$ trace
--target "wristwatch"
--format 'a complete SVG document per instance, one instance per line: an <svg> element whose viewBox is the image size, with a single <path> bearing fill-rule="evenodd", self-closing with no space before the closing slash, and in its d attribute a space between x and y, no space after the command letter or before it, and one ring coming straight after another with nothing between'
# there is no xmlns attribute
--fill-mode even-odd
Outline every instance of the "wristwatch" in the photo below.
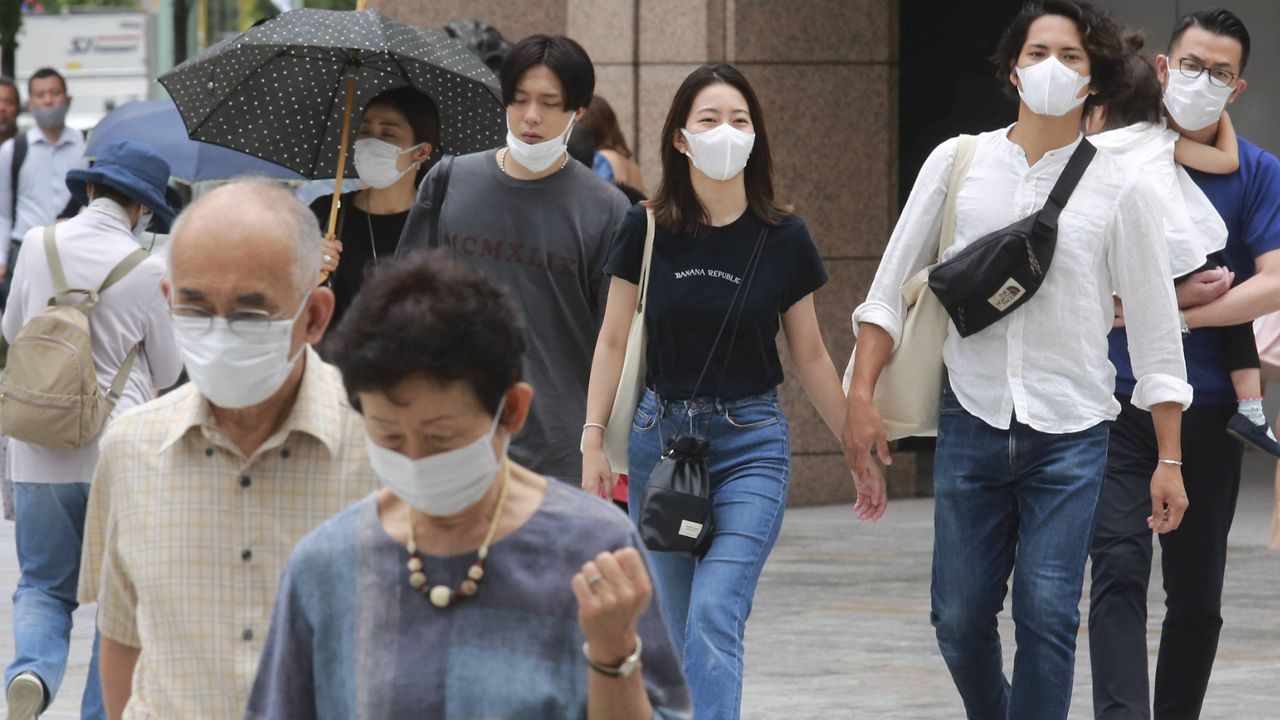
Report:
<svg viewBox="0 0 1280 720"><path fill-rule="evenodd" d="M637 635L636 640L636 649L631 655L625 658L619 666L615 668L600 664L592 659L589 652L589 644L584 642L582 649L583 655L588 666L595 671L612 678L625 678L633 674L640 664L642 645L641 639Z"/></svg>
<svg viewBox="0 0 1280 720"><path fill-rule="evenodd" d="M1181 332L1184 336L1191 334L1191 329L1186 320L1185 313L1179 309L1178 313Z"/></svg>

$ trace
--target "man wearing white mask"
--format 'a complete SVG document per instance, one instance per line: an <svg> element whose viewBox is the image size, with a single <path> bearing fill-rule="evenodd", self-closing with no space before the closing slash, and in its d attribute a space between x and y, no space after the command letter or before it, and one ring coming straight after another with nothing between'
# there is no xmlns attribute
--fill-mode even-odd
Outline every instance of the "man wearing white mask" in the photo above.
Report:
<svg viewBox="0 0 1280 720"><path fill-rule="evenodd" d="M579 44L564 36L531 35L512 46L499 71L508 129L506 146L440 162L426 177L407 221L398 254L441 245L507 291L522 309L530 340L524 363L529 382L539 389L524 430L512 440L511 458L538 473L575 483L581 472L579 445L591 360L607 289L603 267L613 234L629 205L623 194L580 163L570 161L566 143L594 93L594 71L590 58ZM438 217L431 207L433 195L445 184ZM438 237L432 237L433 222L438 222Z"/></svg>
<svg viewBox="0 0 1280 720"><path fill-rule="evenodd" d="M321 237L314 217L284 189L261 181L226 185L198 199L174 225L165 290L191 383L117 420L105 434L88 511L80 586L81 601L98 601L102 684L108 717L241 717L254 676L273 606L277 580L295 543L315 526L377 487L367 461L362 423L349 404L338 373L309 347L323 335L334 306L331 290L313 287L321 260Z"/></svg>
<svg viewBox="0 0 1280 720"><path fill-rule="evenodd" d="M1228 539L1240 486L1242 447L1226 433L1236 405L1222 328L1280 311L1280 160L1243 138L1239 138L1239 170L1224 176L1188 171L1222 217L1230 234L1220 258L1225 268L1194 276L1177 289L1188 332L1183 343L1189 380L1196 400L1183 416L1183 474L1190 505L1179 531L1160 536L1166 605L1152 695L1148 675L1147 595L1153 553L1151 532L1144 522L1143 480L1161 456L1154 443L1150 418L1126 408L1113 427L1109 450L1107 478L1102 491L1092 549L1092 578L1089 622L1096 718L1192 718L1200 716L1223 622L1221 609ZM1241 18L1224 9L1208 9L1184 16L1176 26L1167 55L1157 56L1157 73L1164 86L1164 104L1170 126L1197 142L1216 142L1220 115L1246 88L1242 76L1250 51L1250 36ZM1137 394L1135 376L1129 362L1144 341L1120 329L1111 335L1111 360L1115 366L1118 398Z"/></svg>
<svg viewBox="0 0 1280 720"><path fill-rule="evenodd" d="M92 169L70 171L64 181L70 192L90 205L77 217L52 227L53 253L44 247L51 232L45 227L31 228L24 240L36 251L22 253L3 323L4 338L10 343L10 371L48 362L40 335L20 335L27 324L43 314L59 287L100 289L89 316L91 356L100 388L119 388L112 417L147 401L178 380L182 364L160 287L164 272L162 260L146 257L136 240L153 216L165 227L175 215L163 196L170 167L153 149L136 141L108 144ZM15 657L4 674L9 718L22 720L37 716L57 694L66 668L73 611L77 608L77 588L86 510L99 449L96 437L72 449L44 445L15 426L8 430L29 440L8 439L9 456L15 482L16 536L20 573L13 612ZM103 717L95 645L81 706L83 718ZM5 388L17 399L29 374L17 372L5 381L19 383L19 388ZM92 299L75 293L69 302ZM63 276L60 284L53 279L54 271Z"/></svg>
<svg viewBox="0 0 1280 720"><path fill-rule="evenodd" d="M942 388L934 479L936 498L931 622L969 718L1066 719L1070 705L1081 588L1097 500L1106 470L1108 425L1122 409L1114 397L1106 340L1114 317L1113 291L1126 298L1138 378L1131 402L1151 416L1154 456L1143 486L1146 527L1162 533L1176 529L1186 505L1180 472L1180 414L1191 401L1162 229L1152 216L1152 187L1100 152L1087 165L1057 218L1055 252L1034 296L984 329L964 334L951 322L942 352L950 382ZM954 243L944 255L949 261L987 235L1038 211L1079 157L1090 156L1079 131L1089 93L1108 94L1120 76L1123 48L1117 25L1084 0L1040 0L1026 4L999 43L995 56L998 80L1020 96L1018 119L1011 127L978 135L974 144L956 138L940 145L923 165L889 243L867 299L853 314L858 337L844 440L859 474L876 472L871 455L889 461L884 425L872 400L881 370L901 340L906 312L900 286L937 257L948 193L955 193ZM1003 606L1011 573L1017 648L1011 681L1004 675L997 617ZM971 164L955 184L948 183L961 146L972 148ZM980 299L998 308L1004 294Z"/></svg>
<svg viewBox="0 0 1280 720"><path fill-rule="evenodd" d="M0 282L15 268L17 253L28 229L53 223L67 207L70 197L64 182L68 171L84 166L84 137L80 131L66 126L65 121L71 100L65 78L53 68L40 68L33 73L28 82L28 108L36 126L0 146ZM14 186L14 163L18 165Z"/></svg>

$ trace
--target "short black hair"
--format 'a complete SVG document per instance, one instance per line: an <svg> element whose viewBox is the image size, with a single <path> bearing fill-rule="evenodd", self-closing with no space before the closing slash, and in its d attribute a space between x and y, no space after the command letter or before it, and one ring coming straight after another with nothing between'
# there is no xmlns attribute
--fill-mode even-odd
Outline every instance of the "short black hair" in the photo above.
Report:
<svg viewBox="0 0 1280 720"><path fill-rule="evenodd" d="M14 79L6 76L0 76L0 87L6 87L12 89L15 94L15 100L21 105L21 97L19 89Z"/></svg>
<svg viewBox="0 0 1280 720"><path fill-rule="evenodd" d="M563 87L565 109L573 111L588 106L594 93L595 81L594 67L589 56L580 44L568 37L536 34L522 39L513 46L503 60L499 73L504 105L513 105L517 85L526 72L533 67L543 64L556 75Z"/></svg>
<svg viewBox="0 0 1280 720"><path fill-rule="evenodd" d="M996 66L996 77L1003 91L1014 100L1018 99L1018 92L1008 79L1016 66L1031 25L1043 16L1062 16L1075 22L1085 51L1090 61L1091 87L1099 92L1095 100L1093 95L1088 96L1086 108L1096 101L1105 101L1110 94L1116 90L1124 71L1124 47L1119 26L1106 14L1085 0L1028 0L1003 34L991 59Z"/></svg>
<svg viewBox="0 0 1280 720"><path fill-rule="evenodd" d="M44 67L35 71L30 77L28 81L28 90L30 95L32 84L35 80L50 78L56 78L60 81L64 94L68 92L67 84L64 76L55 69L50 67Z"/></svg>
<svg viewBox="0 0 1280 720"><path fill-rule="evenodd" d="M440 120L436 105L429 96L409 86L405 86L385 91L372 98L366 105L366 110L376 105L385 105L394 109L404 117L412 130L415 143L430 143L434 149L439 146L440 130Z"/></svg>
<svg viewBox="0 0 1280 720"><path fill-rule="evenodd" d="M1242 48L1239 72L1242 76L1250 54L1251 44L1250 36L1244 22L1233 12L1220 8L1209 8L1184 15L1180 18L1171 36L1168 50L1170 54L1187 30L1193 26L1202 28L1212 33L1237 40Z"/></svg>
<svg viewBox="0 0 1280 720"><path fill-rule="evenodd" d="M507 296L477 272L442 252L420 252L376 266L365 278L360 291L326 342L326 353L340 371L352 405L360 410L358 392L386 392L408 377L419 375L435 382L464 381L487 410L495 414L507 390L522 379L525 333L515 308Z"/></svg>

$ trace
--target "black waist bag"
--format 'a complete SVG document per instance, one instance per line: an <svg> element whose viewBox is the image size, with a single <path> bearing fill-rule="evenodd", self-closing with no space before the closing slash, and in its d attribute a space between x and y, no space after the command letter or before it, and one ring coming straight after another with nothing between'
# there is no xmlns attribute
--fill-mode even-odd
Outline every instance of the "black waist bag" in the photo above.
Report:
<svg viewBox="0 0 1280 720"><path fill-rule="evenodd" d="M961 336L968 337L992 325L1026 303L1039 289L1051 264L1056 246L1058 217L1097 151L1087 140L1082 140L1074 151L1042 209L1004 228L980 238L932 270L929 275L929 287L945 308Z"/></svg>
<svg viewBox="0 0 1280 720"><path fill-rule="evenodd" d="M713 528L711 480L706 460L711 444L707 438L694 435L677 435L671 439L667 450L652 472L646 485L638 524L642 540L648 548L662 551L687 553L701 557L710 546Z"/></svg>

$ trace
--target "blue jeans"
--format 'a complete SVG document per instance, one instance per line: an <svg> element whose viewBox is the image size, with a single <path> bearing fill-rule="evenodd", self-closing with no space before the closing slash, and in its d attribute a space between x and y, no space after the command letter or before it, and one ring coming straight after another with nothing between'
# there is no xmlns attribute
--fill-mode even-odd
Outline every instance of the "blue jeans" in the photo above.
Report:
<svg viewBox="0 0 1280 720"><path fill-rule="evenodd" d="M630 514L634 522L639 516L646 484L669 439L676 433L695 433L708 437L712 443L708 462L712 480L714 531L709 551L701 560L687 554L650 552L650 563L660 604L683 662L698 720L737 719L740 712L743 666L743 639L756 585L781 525L791 470L788 422L774 392L730 402L661 402L654 392L646 390L635 415L629 449Z"/></svg>
<svg viewBox="0 0 1280 720"><path fill-rule="evenodd" d="M975 720L1054 720L1067 718L1073 684L1075 645L1080 618L1078 607L1094 518L1106 467L1108 428L1106 422L1077 433L1047 435L1015 421L1009 430L995 429L965 411L949 388L943 391L934 478L936 499L931 618L942 654L961 696L968 717ZM1004 675L997 617L1003 606L1011 570L1013 574L1013 614L1017 647L1011 683Z"/></svg>
<svg viewBox="0 0 1280 720"><path fill-rule="evenodd" d="M5 687L22 672L34 672L44 684L50 701L56 696L66 670L73 613L79 605L76 600L85 515L90 485L85 483L56 484L14 483L16 540L20 577L13 599L13 622L16 657L5 673ZM81 707L81 717L86 720L104 717L98 662L98 638L96 633Z"/></svg>

